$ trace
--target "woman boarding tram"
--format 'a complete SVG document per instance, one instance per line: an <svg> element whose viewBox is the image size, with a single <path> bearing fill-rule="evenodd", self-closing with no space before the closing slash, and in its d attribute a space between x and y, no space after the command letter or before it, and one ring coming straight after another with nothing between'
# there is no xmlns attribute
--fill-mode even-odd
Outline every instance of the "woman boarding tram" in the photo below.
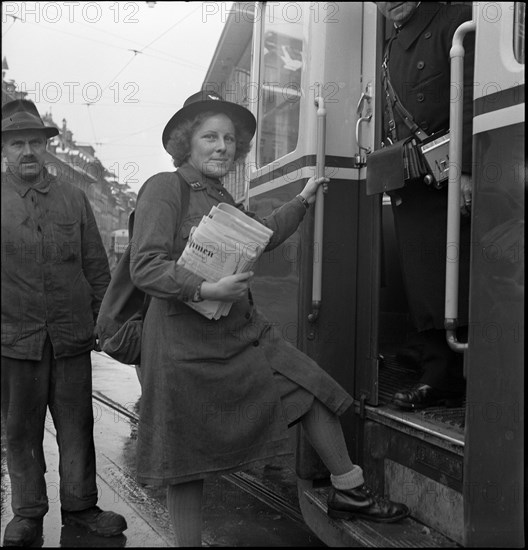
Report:
<svg viewBox="0 0 528 550"><path fill-rule="evenodd" d="M288 453L287 428L300 421L311 442L332 474L333 489L328 498L329 515L342 518L359 517L381 522L394 522L407 516L408 507L373 495L364 482L362 469L350 461L338 417L351 405L351 397L316 363L280 337L253 303L250 287L252 272L225 277L214 283L205 281L177 264L192 229L214 205L223 202L234 205L234 201L219 180L246 154L257 123L250 111L209 92L199 92L190 97L164 128L163 143L178 169L176 173L159 173L145 182L137 201L130 272L134 285L153 297L144 320L141 373L142 392L137 455L139 482L168 486L167 503L178 546L201 545L203 478L245 468L257 461ZM313 200L318 187L329 179L311 177L299 194L261 222L274 231L268 249L275 248L295 231ZM208 320L185 303L204 300L234 302L228 315L218 320ZM184 194L191 195L184 212Z"/></svg>

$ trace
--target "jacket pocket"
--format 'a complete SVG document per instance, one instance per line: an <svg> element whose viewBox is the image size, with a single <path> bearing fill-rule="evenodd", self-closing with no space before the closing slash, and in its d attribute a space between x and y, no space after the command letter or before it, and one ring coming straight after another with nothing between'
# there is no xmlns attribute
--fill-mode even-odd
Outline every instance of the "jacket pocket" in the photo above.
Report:
<svg viewBox="0 0 528 550"><path fill-rule="evenodd" d="M80 255L80 225L78 221L74 220L72 221L53 221L53 244L56 251L61 254L56 258L60 261L73 261Z"/></svg>

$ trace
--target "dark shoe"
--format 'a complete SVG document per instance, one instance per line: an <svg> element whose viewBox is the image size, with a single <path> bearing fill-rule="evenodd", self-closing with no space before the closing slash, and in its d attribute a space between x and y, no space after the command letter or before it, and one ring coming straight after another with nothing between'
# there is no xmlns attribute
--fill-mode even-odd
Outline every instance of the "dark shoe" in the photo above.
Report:
<svg viewBox="0 0 528 550"><path fill-rule="evenodd" d="M102 511L97 505L83 511L71 512L62 510L62 520L64 524L79 526L84 527L93 533L100 536L107 537L116 536L122 534L127 528L127 523L123 516L110 511Z"/></svg>
<svg viewBox="0 0 528 550"><path fill-rule="evenodd" d="M3 546L17 546L26 547L32 544L42 532L43 518L27 518L15 515L13 519L7 524L4 535Z"/></svg>
<svg viewBox="0 0 528 550"><path fill-rule="evenodd" d="M342 519L351 519L355 517L371 520L377 522L389 523L404 519L409 513L409 509L404 504L396 503L384 498L375 495L364 484L356 488L347 490L339 490L332 487L329 493L327 502L328 510L328 514L331 518Z"/></svg>
<svg viewBox="0 0 528 550"><path fill-rule="evenodd" d="M395 393L393 399L394 404L401 408L410 410L421 409L429 407L441 405L451 407L461 406L463 403L463 394L453 394L449 395L445 392L441 392L430 386L425 384L419 384L407 390L401 390Z"/></svg>

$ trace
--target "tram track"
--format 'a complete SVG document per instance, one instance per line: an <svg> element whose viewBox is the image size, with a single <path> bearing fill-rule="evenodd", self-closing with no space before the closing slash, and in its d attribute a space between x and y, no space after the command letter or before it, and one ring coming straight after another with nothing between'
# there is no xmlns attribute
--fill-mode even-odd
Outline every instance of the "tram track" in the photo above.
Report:
<svg viewBox="0 0 528 550"><path fill-rule="evenodd" d="M229 474L225 474L220 476L238 489L248 494L264 503L276 512L301 525L306 526L299 508L293 505L286 499L265 485L256 477L246 472L236 472ZM139 417L137 413L128 409L122 405L111 399L100 391L94 390L92 393L93 399L109 408L122 417L126 417L137 426L139 421Z"/></svg>

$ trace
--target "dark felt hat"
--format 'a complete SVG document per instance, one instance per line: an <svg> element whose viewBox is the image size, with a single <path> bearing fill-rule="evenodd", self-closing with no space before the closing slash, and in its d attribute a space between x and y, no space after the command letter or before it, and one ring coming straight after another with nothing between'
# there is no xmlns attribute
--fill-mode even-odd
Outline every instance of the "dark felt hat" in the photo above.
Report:
<svg viewBox="0 0 528 550"><path fill-rule="evenodd" d="M243 126L252 137L256 128L256 121L254 116L249 110L242 106L232 102L225 101L218 93L205 90L202 90L189 97L185 102L183 107L170 119L165 128L162 135L162 140L165 150L171 133L176 126L185 120L191 119L201 112L207 111L211 111L225 114Z"/></svg>
<svg viewBox="0 0 528 550"><path fill-rule="evenodd" d="M36 130L43 130L48 138L52 137L60 133L56 127L46 126L42 120L34 103L30 101L22 99L18 99L4 104L2 108L2 134L13 131Z"/></svg>

